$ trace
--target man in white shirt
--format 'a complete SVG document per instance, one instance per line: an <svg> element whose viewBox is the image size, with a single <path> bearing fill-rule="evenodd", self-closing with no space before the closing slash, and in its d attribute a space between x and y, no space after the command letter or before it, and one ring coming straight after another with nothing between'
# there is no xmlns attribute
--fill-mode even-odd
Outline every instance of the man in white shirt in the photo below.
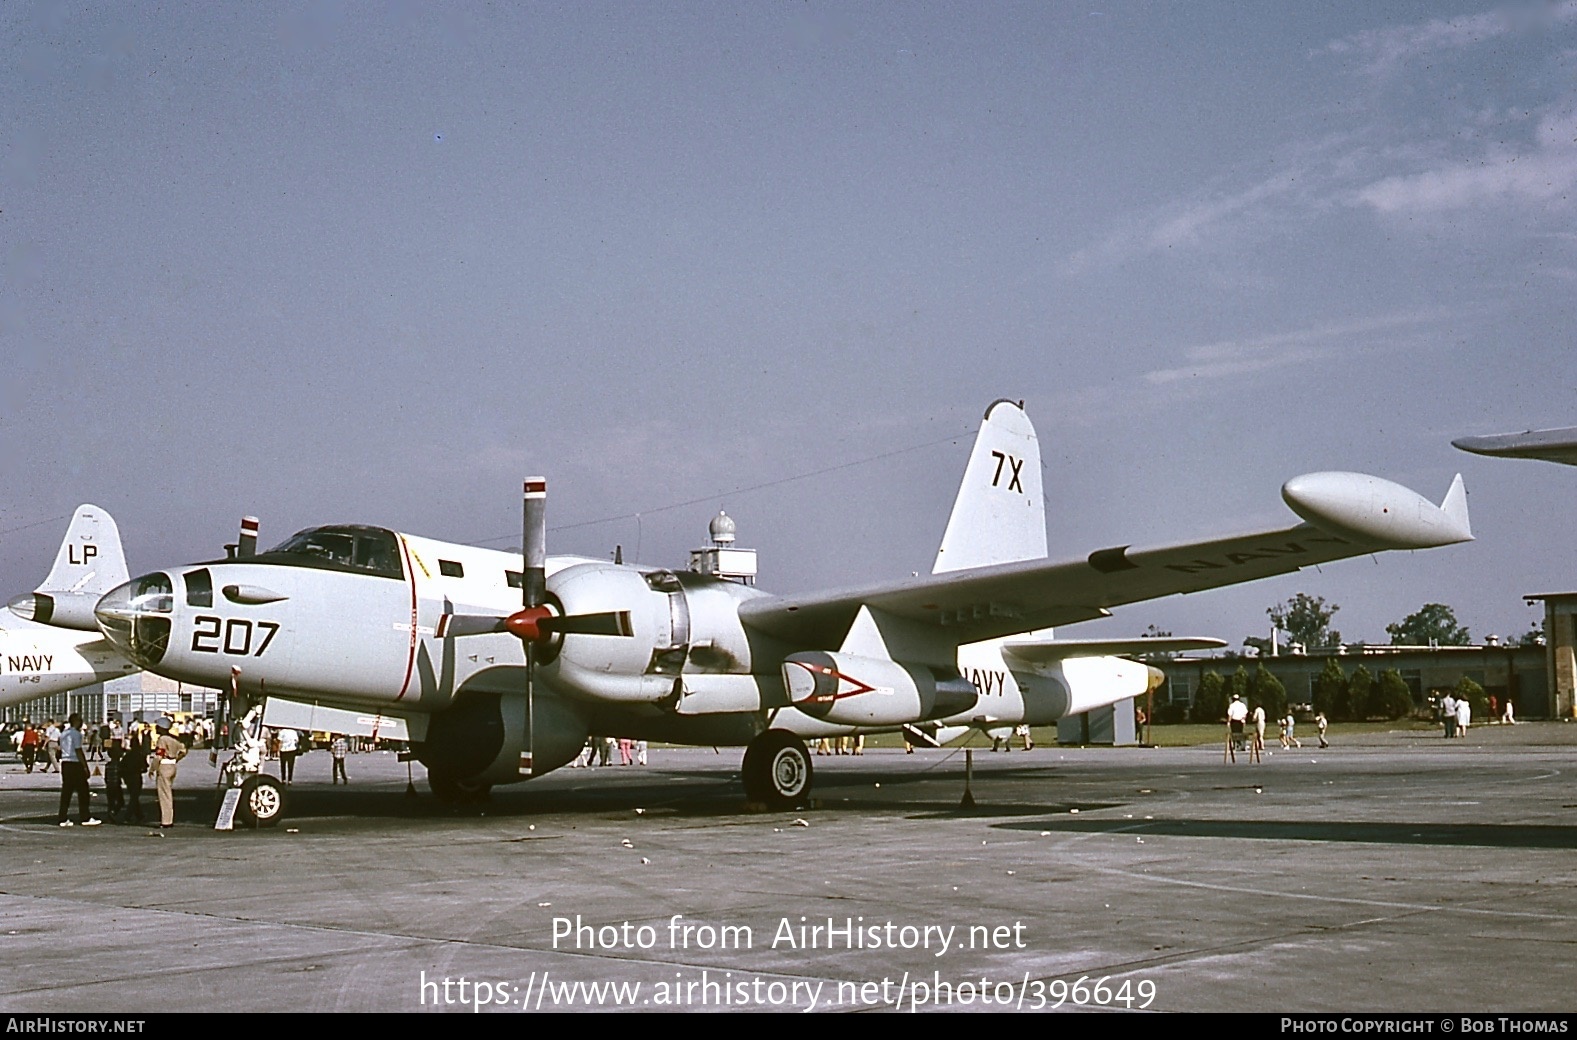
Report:
<svg viewBox="0 0 1577 1040"><path fill-rule="evenodd" d="M294 729L284 728L279 731L279 740L281 781L288 785L293 783L294 762L298 754L299 746L299 734Z"/></svg>
<svg viewBox="0 0 1577 1040"><path fill-rule="evenodd" d="M1232 744L1235 749L1241 750L1244 745L1244 724L1248 716L1248 709L1246 704L1239 695L1234 694L1227 708L1227 716Z"/></svg>

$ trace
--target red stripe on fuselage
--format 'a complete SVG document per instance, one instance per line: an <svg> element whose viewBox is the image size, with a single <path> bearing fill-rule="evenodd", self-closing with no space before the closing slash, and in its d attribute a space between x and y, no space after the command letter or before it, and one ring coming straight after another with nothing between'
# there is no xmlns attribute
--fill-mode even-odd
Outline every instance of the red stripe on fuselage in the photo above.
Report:
<svg viewBox="0 0 1577 1040"><path fill-rule="evenodd" d="M418 605L416 583L413 563L405 537L399 536L410 586L411 598L410 629L410 640L407 664L401 690L397 696L396 701L402 700L408 691L411 677L413 673L418 639Z"/></svg>

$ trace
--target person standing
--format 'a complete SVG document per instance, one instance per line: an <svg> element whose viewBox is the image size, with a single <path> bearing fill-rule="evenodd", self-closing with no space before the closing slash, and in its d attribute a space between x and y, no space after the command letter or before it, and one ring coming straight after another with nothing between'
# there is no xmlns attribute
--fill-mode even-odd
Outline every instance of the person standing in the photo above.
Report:
<svg viewBox="0 0 1577 1040"><path fill-rule="evenodd" d="M1456 737L1457 717L1457 699L1448 692L1441 701L1441 708L1445 730L1444 735L1447 740Z"/></svg>
<svg viewBox="0 0 1577 1040"><path fill-rule="evenodd" d="M174 813L173 794L178 762L186 755L186 749L183 743L170 733L171 723L169 719L161 717L156 724L158 735L153 748L153 758L150 770L156 781L162 828L169 828L174 826Z"/></svg>
<svg viewBox="0 0 1577 1040"><path fill-rule="evenodd" d="M126 732L120 767L120 777L126 789L126 800L125 809L120 821L124 823L142 824L144 820L140 799L143 786L143 772L147 770L150 747L142 722L133 724Z"/></svg>
<svg viewBox="0 0 1577 1040"><path fill-rule="evenodd" d="M1254 730L1254 746L1252 750L1258 753L1263 753L1265 746L1265 734L1267 722L1267 715L1262 705L1256 704L1252 713L1252 719Z"/></svg>
<svg viewBox="0 0 1577 1040"><path fill-rule="evenodd" d="M280 777L282 782L287 785L293 784L294 763L298 754L299 744L299 734L293 728L281 728L278 733L279 747Z"/></svg>
<svg viewBox="0 0 1577 1040"><path fill-rule="evenodd" d="M42 772L49 772L52 768L58 773L62 757L60 743L62 732L53 719L46 719L46 725L44 731L44 748L46 756L46 764Z"/></svg>
<svg viewBox="0 0 1577 1040"><path fill-rule="evenodd" d="M348 786L348 779L345 772L345 762L349 749L349 745L345 736L341 734L336 734L330 744L330 750L333 763L331 785L342 781Z"/></svg>
<svg viewBox="0 0 1577 1040"><path fill-rule="evenodd" d="M107 799L107 816L113 822L117 822L124 815L124 793L122 780L120 774L120 765L124 750L120 741L110 741L106 753L107 759L104 769L104 780Z"/></svg>
<svg viewBox="0 0 1577 1040"><path fill-rule="evenodd" d="M1239 750L1243 749L1245 722L1248 716L1248 710L1246 704L1239 695L1234 694L1231 699L1226 711L1229 729L1229 738L1232 748Z"/></svg>
<svg viewBox="0 0 1577 1040"><path fill-rule="evenodd" d="M26 772L31 773L36 763L39 751L42 744L42 733L29 721L25 721L20 745L21 757Z"/></svg>
<svg viewBox="0 0 1577 1040"><path fill-rule="evenodd" d="M1328 748L1329 744L1327 738L1328 720L1324 712L1321 712L1316 715L1315 720L1320 748Z"/></svg>
<svg viewBox="0 0 1577 1040"><path fill-rule="evenodd" d="M648 742L643 739L635 741L635 747L636 761L638 766L646 766L648 763Z"/></svg>
<svg viewBox="0 0 1577 1040"><path fill-rule="evenodd" d="M1458 699L1456 705L1456 737L1465 738L1471 719L1471 702L1464 696Z"/></svg>
<svg viewBox="0 0 1577 1040"><path fill-rule="evenodd" d="M84 736L81 729L82 721L80 714L72 713L69 718L67 728L61 732L59 740L61 759L59 770L62 784L59 808L58 823L60 827L69 827L74 825L68 817L70 803L74 793L78 799L78 823L84 826L98 826L102 822L89 815L90 791L88 781L88 762L84 748Z"/></svg>

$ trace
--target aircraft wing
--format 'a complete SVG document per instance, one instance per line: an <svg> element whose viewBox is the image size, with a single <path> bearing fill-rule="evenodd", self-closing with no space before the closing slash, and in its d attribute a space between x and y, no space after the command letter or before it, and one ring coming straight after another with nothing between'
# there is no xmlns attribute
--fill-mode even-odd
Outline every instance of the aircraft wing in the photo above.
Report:
<svg viewBox="0 0 1577 1040"><path fill-rule="evenodd" d="M744 624L807 648L838 648L862 606L937 629L937 635L960 645L1103 617L1114 607L1181 593L1196 592L1288 573L1309 566L1390 549L1412 549L1451 544L1472 539L1460 475L1439 507L1399 484L1359 473L1318 473L1296 478L1283 486L1283 498L1306 522L1280 529L1145 550L1116 545L1070 561L1030 560L940 573L840 591L756 599L740 605Z"/></svg>
<svg viewBox="0 0 1577 1040"><path fill-rule="evenodd" d="M1228 645L1225 640L1206 637L1141 637L1129 639L1065 639L1010 641L1002 645L1003 653L1030 664L1045 664L1077 657L1140 656L1222 648Z"/></svg>
<svg viewBox="0 0 1577 1040"><path fill-rule="evenodd" d="M1454 446L1464 451L1495 457L1537 459L1577 466L1577 428L1564 428L1512 434L1460 438L1452 442Z"/></svg>

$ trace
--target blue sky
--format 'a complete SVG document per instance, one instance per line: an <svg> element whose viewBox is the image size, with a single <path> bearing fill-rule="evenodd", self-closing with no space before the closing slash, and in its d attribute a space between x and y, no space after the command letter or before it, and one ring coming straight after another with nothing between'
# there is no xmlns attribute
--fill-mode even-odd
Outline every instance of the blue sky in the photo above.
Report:
<svg viewBox="0 0 1577 1040"><path fill-rule="evenodd" d="M453 540L513 544L522 475L549 475L551 548L679 565L721 507L762 555L762 587L790 592L928 570L978 417L995 397L1023 398L1042 439L1052 556L1242 531L1291 521L1278 486L1301 471L1365 469L1438 498L1463 471L1479 540L1470 546L1351 562L1254 586L1128 608L1073 634L1126 636L1149 625L1232 640L1263 632L1266 607L1302 590L1342 605L1335 624L1350 638L1384 639L1384 626L1432 600L1452 604L1476 636L1522 632L1534 617L1522 594L1577 587L1577 471L1457 453L1452 437L1577 423L1571 331L1577 294L1577 5L812 4L262 5L190 10L17 3L0 10L0 459L0 591L36 585L72 508L92 500L119 519L134 571L216 556L244 512L260 515L267 544L314 523L360 521Z"/></svg>

